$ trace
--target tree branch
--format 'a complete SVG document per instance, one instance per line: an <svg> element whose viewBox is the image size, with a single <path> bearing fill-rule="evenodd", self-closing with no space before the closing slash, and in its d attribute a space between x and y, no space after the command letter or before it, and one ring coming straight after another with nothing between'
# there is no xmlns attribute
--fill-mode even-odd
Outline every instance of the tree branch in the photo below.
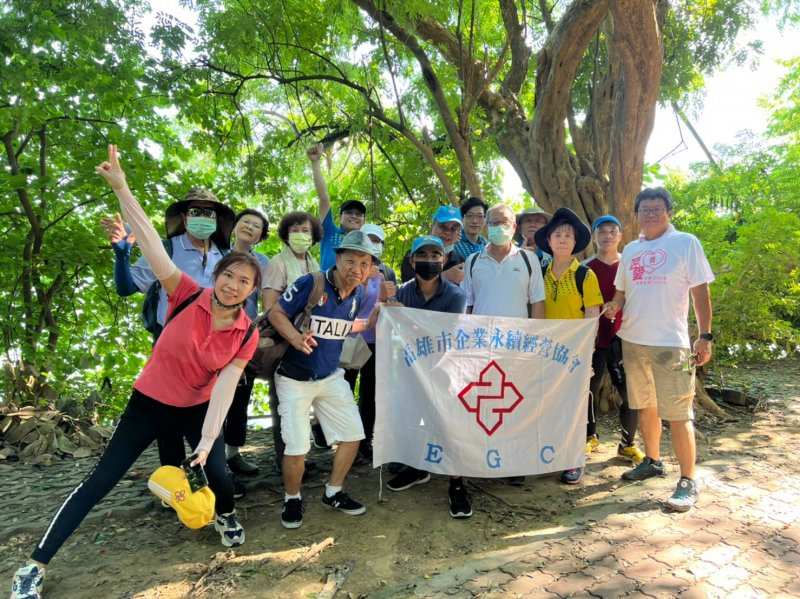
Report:
<svg viewBox="0 0 800 599"><path fill-rule="evenodd" d="M507 42L511 50L511 66L502 83L502 89L504 93L519 94L527 76L531 51L525 43L524 34L525 29L524 24L518 21L517 9L515 0L500 0L500 8L507 36Z"/></svg>
<svg viewBox="0 0 800 599"><path fill-rule="evenodd" d="M584 53L608 11L608 0L575 0L555 26L538 56L535 89L535 106L532 135L538 158L534 161L536 173L529 178L533 185L534 197L545 207L583 203L584 198L577 186L574 169L565 158L569 155L565 143L564 123L567 117L571 88ZM583 205L584 212L590 211L588 206Z"/></svg>
<svg viewBox="0 0 800 599"><path fill-rule="evenodd" d="M351 0L363 10L375 21L390 31L398 41L405 45L416 59L421 69L424 81L432 95L433 99L461 166L461 171L466 180L471 194L481 197L480 186L469 149L468 142L462 135L452 113L439 80L427 55L420 45L416 37L401 27L391 14L385 11L378 9L372 0Z"/></svg>

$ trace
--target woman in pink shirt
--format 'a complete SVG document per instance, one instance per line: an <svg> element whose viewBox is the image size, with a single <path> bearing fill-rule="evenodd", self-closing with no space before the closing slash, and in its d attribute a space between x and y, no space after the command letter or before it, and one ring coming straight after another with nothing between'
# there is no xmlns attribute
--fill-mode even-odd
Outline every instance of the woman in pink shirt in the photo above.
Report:
<svg viewBox="0 0 800 599"><path fill-rule="evenodd" d="M165 251L158 234L127 186L125 175L118 162L116 146L109 146L109 158L95 169L110 185L120 202L124 220L130 224L143 254L168 295L169 304L167 322L150 358L135 383L131 398L100 460L89 474L66 498L31 556L32 562L17 571L12 588L12 597L40 598L45 566L93 507L112 489L146 448L160 436L179 432L194 449L192 465L204 465L210 486L216 497L215 527L226 547L241 545L245 538L244 530L236 518L232 482L225 469L225 451L220 431L242 371L256 349L258 338L242 305L254 289L260 289L260 266L250 254L231 252L215 267L213 288L204 289L177 268Z"/></svg>

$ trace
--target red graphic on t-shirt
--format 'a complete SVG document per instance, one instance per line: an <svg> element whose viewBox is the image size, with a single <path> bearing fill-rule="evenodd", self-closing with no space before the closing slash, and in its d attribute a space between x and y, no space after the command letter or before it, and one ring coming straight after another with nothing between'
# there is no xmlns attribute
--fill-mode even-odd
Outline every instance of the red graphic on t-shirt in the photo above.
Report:
<svg viewBox="0 0 800 599"><path fill-rule="evenodd" d="M632 275L632 280L637 281L642 280L645 274L651 274L665 264L667 260L667 253L662 249L656 250L647 250L633 257L630 268Z"/></svg>
<svg viewBox="0 0 800 599"><path fill-rule="evenodd" d="M502 425L504 415L512 412L519 404L523 400L523 396L513 383L506 381L506 374L493 359L480 373L479 381L471 382L461 390L458 396L467 411L475 414L478 425L490 436Z"/></svg>

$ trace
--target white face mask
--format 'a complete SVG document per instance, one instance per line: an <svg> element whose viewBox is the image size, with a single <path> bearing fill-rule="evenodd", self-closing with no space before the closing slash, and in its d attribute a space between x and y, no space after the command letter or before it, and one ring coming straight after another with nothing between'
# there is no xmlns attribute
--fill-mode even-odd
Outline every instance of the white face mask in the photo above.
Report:
<svg viewBox="0 0 800 599"><path fill-rule="evenodd" d="M488 228L488 239L491 244L500 246L505 245L512 239L513 233L513 227L502 225L490 225Z"/></svg>

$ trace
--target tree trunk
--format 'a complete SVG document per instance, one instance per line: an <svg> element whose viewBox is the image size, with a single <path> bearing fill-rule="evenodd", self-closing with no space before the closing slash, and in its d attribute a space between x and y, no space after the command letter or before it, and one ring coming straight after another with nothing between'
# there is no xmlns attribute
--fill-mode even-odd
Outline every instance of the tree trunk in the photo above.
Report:
<svg viewBox="0 0 800 599"><path fill-rule="evenodd" d="M610 164L608 210L622 221L624 237L628 240L634 237L633 200L641 188L645 151L654 123L663 62L662 37L656 10L656 3L652 0L617 0L611 4L613 26L611 62L619 65L619 76L614 89L613 123L610 131L611 139L611 160Z"/></svg>
<svg viewBox="0 0 800 599"><path fill-rule="evenodd" d="M531 121L520 111L508 110L496 138L499 149L518 174L523 185L541 207L549 211L563 206L572 209L587 223L603 213L612 212L621 219L627 239L634 236L633 201L641 186L645 150L653 126L663 60L662 38L659 23L664 16L658 0L576 0L554 27L538 56L536 78L535 112ZM582 58L601 27L610 40L608 44L609 63L607 70L593 88L592 102L582 125L578 126L571 108L571 89ZM574 150L567 146L566 125L569 120Z"/></svg>

